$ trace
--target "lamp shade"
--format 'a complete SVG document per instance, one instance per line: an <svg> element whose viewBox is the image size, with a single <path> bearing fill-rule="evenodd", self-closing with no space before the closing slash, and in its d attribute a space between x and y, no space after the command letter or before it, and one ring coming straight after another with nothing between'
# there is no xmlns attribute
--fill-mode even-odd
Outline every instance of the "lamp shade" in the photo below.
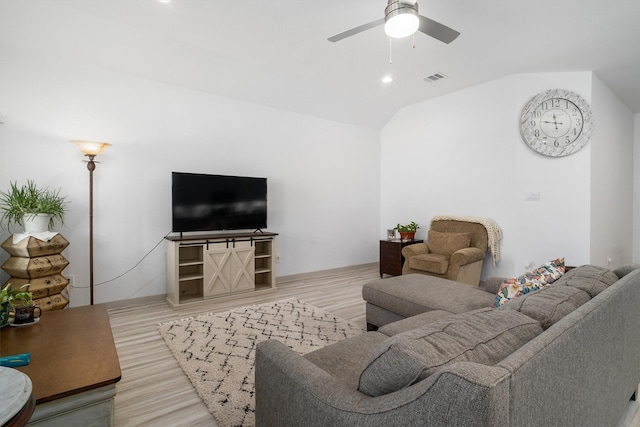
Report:
<svg viewBox="0 0 640 427"><path fill-rule="evenodd" d="M105 148L109 147L111 144L105 142L101 142L78 140L71 140L71 142L75 144L85 155L91 155L96 156L103 152Z"/></svg>
<svg viewBox="0 0 640 427"><path fill-rule="evenodd" d="M389 37L396 38L403 38L414 34L419 28L418 6L416 2L412 4L397 0L389 0L385 12L385 32Z"/></svg>

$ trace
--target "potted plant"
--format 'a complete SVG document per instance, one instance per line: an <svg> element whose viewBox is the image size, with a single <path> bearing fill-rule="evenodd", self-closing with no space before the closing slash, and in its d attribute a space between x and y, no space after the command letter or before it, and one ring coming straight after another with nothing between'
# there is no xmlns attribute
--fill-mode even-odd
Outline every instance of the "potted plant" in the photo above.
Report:
<svg viewBox="0 0 640 427"><path fill-rule="evenodd" d="M64 224L64 216L67 210L67 206L66 197L60 195L60 190L53 191L46 188L39 188L33 181L29 180L26 185L18 186L17 182L10 182L10 189L6 192L0 192L0 224L6 222L8 230L12 222L25 228L25 232L39 232L53 229L56 218L60 221L61 225ZM33 221L38 219L42 221L40 226L35 229L33 227Z"/></svg>
<svg viewBox="0 0 640 427"><path fill-rule="evenodd" d="M33 296L32 292L28 291L30 284L25 284L19 288L21 289L13 291L11 298L10 296L10 301L13 307L28 307L33 305ZM8 284L7 287L11 287L11 284Z"/></svg>
<svg viewBox="0 0 640 427"><path fill-rule="evenodd" d="M27 290L17 290L13 289L11 283L9 283L0 290L0 326L4 326L9 323L10 317L10 308L13 307L15 312L15 306L24 307L28 307L33 305L33 298L32 293L28 291L29 284L24 285L19 289L27 288Z"/></svg>
<svg viewBox="0 0 640 427"><path fill-rule="evenodd" d="M402 225L398 223L395 228L400 234L402 240L413 240L415 236L416 231L421 227L415 222L413 221L405 225Z"/></svg>
<svg viewBox="0 0 640 427"><path fill-rule="evenodd" d="M7 300L13 308L14 316L14 324L22 324L34 322L41 315L41 309L33 304L33 294L28 290L31 284L25 284L16 290L11 290L11 284L8 284L3 291L6 289ZM38 310L38 314L34 315L36 310Z"/></svg>

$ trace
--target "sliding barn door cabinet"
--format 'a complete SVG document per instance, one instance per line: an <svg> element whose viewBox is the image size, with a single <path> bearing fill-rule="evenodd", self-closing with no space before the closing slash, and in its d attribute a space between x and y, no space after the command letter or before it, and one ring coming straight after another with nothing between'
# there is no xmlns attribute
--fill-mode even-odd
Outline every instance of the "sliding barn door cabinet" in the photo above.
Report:
<svg viewBox="0 0 640 427"><path fill-rule="evenodd" d="M275 239L277 233L255 233L214 234L196 237L187 237L175 236L166 238L167 272L167 301L173 308L186 303L201 301L212 298L230 297L247 292L266 292L275 290Z"/></svg>

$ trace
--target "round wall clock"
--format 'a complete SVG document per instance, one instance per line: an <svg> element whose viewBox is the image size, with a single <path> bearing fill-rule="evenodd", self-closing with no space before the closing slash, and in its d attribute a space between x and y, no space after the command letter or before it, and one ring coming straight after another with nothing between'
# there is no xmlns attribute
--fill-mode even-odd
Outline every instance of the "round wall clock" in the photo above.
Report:
<svg viewBox="0 0 640 427"><path fill-rule="evenodd" d="M524 107L520 119L520 130L522 138L529 148L543 155L551 157L561 157L575 153L585 146L592 134L594 121L592 111L588 103L578 94L569 90L553 89L535 95Z"/></svg>

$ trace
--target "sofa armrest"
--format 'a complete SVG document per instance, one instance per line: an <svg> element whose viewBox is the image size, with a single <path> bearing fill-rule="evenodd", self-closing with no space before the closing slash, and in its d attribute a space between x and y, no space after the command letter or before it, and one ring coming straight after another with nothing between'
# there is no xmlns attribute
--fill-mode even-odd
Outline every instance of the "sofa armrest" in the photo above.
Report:
<svg viewBox="0 0 640 427"><path fill-rule="evenodd" d="M508 370L466 362L453 364L417 384L383 396L371 397L351 388L278 341L268 340L257 344L255 360L256 426L316 426L339 425L360 426L383 425L395 426L416 425L443 425L500 426L508 424L508 406L503 403L508 401Z"/></svg>
<svg viewBox="0 0 640 427"><path fill-rule="evenodd" d="M486 252L484 252L478 248L474 247L467 247L469 248L464 248L457 251L452 254L450 260L450 265L459 266L466 265L478 261L483 260Z"/></svg>
<svg viewBox="0 0 640 427"><path fill-rule="evenodd" d="M402 248L402 254L406 259L410 257L422 254L425 254L430 252L426 243L418 243L409 245Z"/></svg>
<svg viewBox="0 0 640 427"><path fill-rule="evenodd" d="M493 276L491 277L487 277L485 280L481 281L480 288L491 294L497 294L502 284L508 278L502 277L497 277Z"/></svg>

